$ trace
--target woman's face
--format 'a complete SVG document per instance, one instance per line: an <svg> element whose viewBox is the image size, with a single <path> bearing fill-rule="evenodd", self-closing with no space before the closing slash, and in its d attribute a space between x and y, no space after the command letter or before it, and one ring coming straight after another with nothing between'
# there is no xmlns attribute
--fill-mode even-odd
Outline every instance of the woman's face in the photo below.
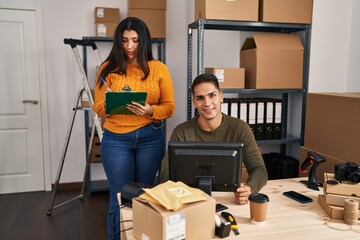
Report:
<svg viewBox="0 0 360 240"><path fill-rule="evenodd" d="M125 54L128 62L134 64L138 63L137 62L137 52L139 44L139 38L137 32L133 30L125 30L122 35L122 41Z"/></svg>

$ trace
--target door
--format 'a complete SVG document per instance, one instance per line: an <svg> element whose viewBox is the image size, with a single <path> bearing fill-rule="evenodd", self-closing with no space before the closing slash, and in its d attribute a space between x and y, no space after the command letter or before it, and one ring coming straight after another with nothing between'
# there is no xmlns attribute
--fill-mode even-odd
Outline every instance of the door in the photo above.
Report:
<svg viewBox="0 0 360 240"><path fill-rule="evenodd" d="M0 41L0 152L0 193L9 193L45 190L43 159L42 130L41 124L40 89L38 58L38 52L36 30L36 16L35 11L27 10L0 9L0 30L1 34Z"/></svg>

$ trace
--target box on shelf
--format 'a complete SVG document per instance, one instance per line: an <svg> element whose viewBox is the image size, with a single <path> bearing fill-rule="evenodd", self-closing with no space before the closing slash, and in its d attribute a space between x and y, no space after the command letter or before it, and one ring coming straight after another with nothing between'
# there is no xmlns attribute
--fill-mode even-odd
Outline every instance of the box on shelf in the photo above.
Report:
<svg viewBox="0 0 360 240"><path fill-rule="evenodd" d="M215 75L218 78L220 87L222 89L243 89L245 84L245 69L243 68L205 68L205 72L208 73Z"/></svg>
<svg viewBox="0 0 360 240"><path fill-rule="evenodd" d="M170 239L171 235L168 234L173 234L184 237L175 239L212 239L215 234L215 221L214 217L215 211L215 200L206 194L206 200L188 204L179 210L175 211L168 211L163 207L150 202L148 202L138 197L132 200L133 214L133 230L134 236L138 239L156 239L161 240Z"/></svg>
<svg viewBox="0 0 360 240"><path fill-rule="evenodd" d="M299 35L295 34L267 33L253 33L253 38L247 38L242 47L240 53L240 67L245 69L245 88L254 89L301 89L303 80L303 55L304 49Z"/></svg>
<svg viewBox="0 0 360 240"><path fill-rule="evenodd" d="M166 10L146 9L129 9L128 12L128 16L135 17L139 18L145 22L149 29L152 38L166 38Z"/></svg>
<svg viewBox="0 0 360 240"><path fill-rule="evenodd" d="M81 97L81 106L84 107L90 107L90 102L89 97L86 91L83 91ZM94 89L90 89L93 99L94 99L95 94L95 90Z"/></svg>
<svg viewBox="0 0 360 240"><path fill-rule="evenodd" d="M360 140L360 93L308 93L307 96L304 146L313 150L321 152L336 159L340 159L345 162L354 162L360 165L360 156L359 152Z"/></svg>
<svg viewBox="0 0 360 240"><path fill-rule="evenodd" d="M95 7L95 23L119 23L120 21L120 9L118 8L111 8L99 7Z"/></svg>
<svg viewBox="0 0 360 240"><path fill-rule="evenodd" d="M359 211L360 209L360 197L355 197L343 195L336 194L332 194L326 193L325 195L324 193L325 199L326 204L343 207L345 206L345 200L347 199L351 199L355 201L359 202Z"/></svg>
<svg viewBox="0 0 360 240"><path fill-rule="evenodd" d="M166 10L166 5L167 1L165 0L128 0L128 8L145 9L159 9Z"/></svg>
<svg viewBox="0 0 360 240"><path fill-rule="evenodd" d="M360 197L360 183L356 184L341 183L335 184L328 184L327 181L330 180L335 180L334 175L333 173L324 173L324 187L323 189L325 193L329 194L329 193L341 195L350 196L355 196Z"/></svg>
<svg viewBox="0 0 360 240"><path fill-rule="evenodd" d="M311 24L312 20L312 12L313 0L260 0L259 9L259 21L264 22L271 22L290 23Z"/></svg>
<svg viewBox="0 0 360 240"><path fill-rule="evenodd" d="M96 23L96 36L101 37L114 37L115 32L118 25L118 23Z"/></svg>
<svg viewBox="0 0 360 240"><path fill-rule="evenodd" d="M258 21L258 14L259 0L235 0L231 1L225 0L195 0L195 20L200 19L209 19L224 20L247 21Z"/></svg>
<svg viewBox="0 0 360 240"><path fill-rule="evenodd" d="M345 161L342 159L338 159L324 153L320 152L315 149L311 149L306 147L307 146L304 146L300 147L300 167L307 157L308 151L312 151L316 152L326 159L326 161L319 164L319 165L316 170L316 177L319 182L323 183L324 181L324 173L334 173L334 168L335 164L345 164ZM309 171L305 173L300 172L300 177L303 177L308 175L310 169L306 169Z"/></svg>

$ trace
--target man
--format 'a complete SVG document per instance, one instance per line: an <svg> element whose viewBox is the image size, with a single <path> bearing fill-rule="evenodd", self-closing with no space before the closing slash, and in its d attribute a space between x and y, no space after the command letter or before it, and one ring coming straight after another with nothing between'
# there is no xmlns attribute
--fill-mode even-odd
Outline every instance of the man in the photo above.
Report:
<svg viewBox="0 0 360 240"><path fill-rule="evenodd" d="M238 204L247 204L249 195L260 190L266 183L268 177L264 162L252 132L247 123L240 119L229 116L221 112L221 104L224 98L219 86L218 80L215 75L205 73L198 76L194 79L192 86L192 92L193 96L192 100L194 107L198 110L198 115L191 119L185 122L180 124L174 129L170 139L172 141L197 141L220 142L241 142L244 144L243 153L243 162L249 174L249 176L245 184L242 184L235 192L235 199ZM168 180L168 159L166 155L162 166L161 181Z"/></svg>

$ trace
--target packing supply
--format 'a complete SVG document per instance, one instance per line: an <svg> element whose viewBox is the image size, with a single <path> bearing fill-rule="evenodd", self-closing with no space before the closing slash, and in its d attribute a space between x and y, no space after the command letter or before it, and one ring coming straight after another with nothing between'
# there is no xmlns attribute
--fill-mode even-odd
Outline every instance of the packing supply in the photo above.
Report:
<svg viewBox="0 0 360 240"><path fill-rule="evenodd" d="M231 0L233 1L225 0L195 0L195 20L200 19L230 20L243 21L258 21L258 12L259 0Z"/></svg>
<svg viewBox="0 0 360 240"><path fill-rule="evenodd" d="M168 210L172 210L175 211L181 209L186 204L205 200L204 192L196 188L190 187L180 181L176 182L170 180L166 182L158 185L152 188L144 188L145 194L140 195L140 197L147 200L162 206Z"/></svg>
<svg viewBox="0 0 360 240"><path fill-rule="evenodd" d="M356 184L350 184L338 182L338 184L329 184L329 180L332 181L336 181L333 173L324 173L324 187L323 189L326 194L330 194L329 193L341 195L356 197L360 197L360 183Z"/></svg>
<svg viewBox="0 0 360 240"><path fill-rule="evenodd" d="M351 199L347 199L345 200L344 213L344 222L349 225L356 225L358 222L359 212L358 207L359 209L359 204L358 202Z"/></svg>
<svg viewBox="0 0 360 240"><path fill-rule="evenodd" d="M345 207L345 200L348 199L350 199L359 202L359 211L360 209L360 197L355 197L343 195L328 193L324 193L326 204L337 206Z"/></svg>
<svg viewBox="0 0 360 240"><path fill-rule="evenodd" d="M135 17L139 18L144 21L149 29L152 38L166 38L166 0L128 0L128 17Z"/></svg>
<svg viewBox="0 0 360 240"><path fill-rule="evenodd" d="M312 20L312 12L313 0L260 0L259 13L259 21L264 22L269 22L290 23L300 23L311 24Z"/></svg>
<svg viewBox="0 0 360 240"><path fill-rule="evenodd" d="M243 68L218 68L220 67L215 68L211 67L208 67L204 69L205 73L209 73L214 75L218 78L220 89L244 89L245 85L245 69Z"/></svg>
<svg viewBox="0 0 360 240"><path fill-rule="evenodd" d="M133 212L133 233L136 239L154 239L158 240L175 239L204 240L212 239L215 235L215 221L214 217L216 200L205 193L201 193L205 200L185 204L182 208L176 211L170 211L162 206L141 198L141 197L134 198L132 202Z"/></svg>
<svg viewBox="0 0 360 240"><path fill-rule="evenodd" d="M240 67L245 69L245 88L250 89L302 89L303 73L303 66L304 48L299 35L295 34L271 33L253 33L253 38L247 38L244 43L240 51Z"/></svg>

